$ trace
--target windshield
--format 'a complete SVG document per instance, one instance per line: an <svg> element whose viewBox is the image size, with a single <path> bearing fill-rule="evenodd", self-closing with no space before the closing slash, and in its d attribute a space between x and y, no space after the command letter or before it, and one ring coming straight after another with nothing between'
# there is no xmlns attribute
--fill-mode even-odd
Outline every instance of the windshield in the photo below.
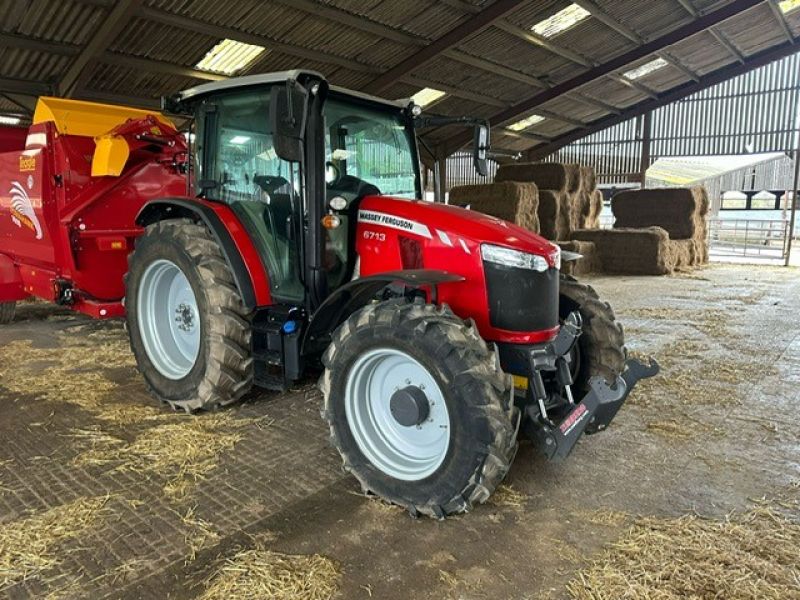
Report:
<svg viewBox="0 0 800 600"><path fill-rule="evenodd" d="M412 199L417 197L417 170L414 157L413 134L406 125L404 117L400 110L381 110L368 107L359 102L331 97L325 105L326 134L326 162L334 166L337 178L355 178L376 187L383 194Z"/></svg>

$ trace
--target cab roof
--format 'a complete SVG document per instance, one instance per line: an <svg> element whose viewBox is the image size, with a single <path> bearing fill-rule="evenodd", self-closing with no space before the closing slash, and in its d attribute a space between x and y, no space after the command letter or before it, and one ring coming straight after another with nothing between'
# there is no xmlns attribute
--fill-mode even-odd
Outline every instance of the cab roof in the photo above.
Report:
<svg viewBox="0 0 800 600"><path fill-rule="evenodd" d="M170 98L180 102L199 98L203 96L221 91L243 87L278 83L293 79L297 80L305 76L325 80L324 76L319 72L308 70L290 70L284 71L236 77L202 84L182 91ZM331 91L344 95L400 109L407 107L412 99L390 100L335 86L330 86Z"/></svg>

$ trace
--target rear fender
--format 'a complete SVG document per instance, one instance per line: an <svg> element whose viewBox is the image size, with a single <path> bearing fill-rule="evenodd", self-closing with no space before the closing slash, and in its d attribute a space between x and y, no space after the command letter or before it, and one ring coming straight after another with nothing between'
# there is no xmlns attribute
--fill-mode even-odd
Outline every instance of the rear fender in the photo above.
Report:
<svg viewBox="0 0 800 600"><path fill-rule="evenodd" d="M186 218L204 223L216 240L233 275L235 283L246 308L251 311L257 307L273 304L270 295L268 278L259 255L250 238L231 209L226 205L188 198L164 198L148 202L140 211L136 218L136 224L141 228L166 219Z"/></svg>
<svg viewBox="0 0 800 600"><path fill-rule="evenodd" d="M327 297L311 318L303 339L303 353L310 351L310 347L333 331L353 313L363 307L376 297L383 290L396 284L407 290L428 289L432 303L437 303L437 285L462 282L466 278L445 271L428 269L417 269L386 272L356 279L340 287Z"/></svg>
<svg viewBox="0 0 800 600"><path fill-rule="evenodd" d="M0 302L11 302L25 299L29 296L25 291L21 275L19 269L10 257L0 254Z"/></svg>

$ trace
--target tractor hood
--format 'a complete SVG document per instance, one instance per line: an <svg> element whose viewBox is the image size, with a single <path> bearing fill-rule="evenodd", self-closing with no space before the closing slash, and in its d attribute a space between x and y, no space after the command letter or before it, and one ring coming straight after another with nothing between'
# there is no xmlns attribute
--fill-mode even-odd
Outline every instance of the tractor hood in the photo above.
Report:
<svg viewBox="0 0 800 600"><path fill-rule="evenodd" d="M447 245L455 244L464 245L472 249L481 244L489 244L501 246L545 257L551 267L557 266L560 248L540 236L514 224L476 211L454 206L418 200L411 200L381 196L369 196L364 199L359 208L359 221L373 221L378 224L406 231L411 234L438 240ZM393 223L391 217L396 219Z"/></svg>

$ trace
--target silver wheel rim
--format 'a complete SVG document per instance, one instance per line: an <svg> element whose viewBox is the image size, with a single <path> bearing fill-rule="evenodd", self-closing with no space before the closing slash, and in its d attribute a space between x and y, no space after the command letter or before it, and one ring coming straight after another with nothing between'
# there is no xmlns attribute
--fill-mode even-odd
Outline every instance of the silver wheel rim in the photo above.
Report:
<svg viewBox="0 0 800 600"><path fill-rule="evenodd" d="M190 283L179 267L169 260L161 259L152 263L146 268L140 283L137 301L137 318L144 347L148 357L155 368L164 376L173 380L181 379L191 371L198 357L200 346L201 327L196 298Z"/></svg>
<svg viewBox="0 0 800 600"><path fill-rule="evenodd" d="M404 352L394 349L382 348L370 351L359 358L351 368L346 381L345 410L349 428L360 450L373 465L387 475L400 480L411 481L421 480L435 472L445 459L450 443L450 418L442 391L431 373L416 360ZM429 410L427 417L420 425L402 426L390 411L390 400L393 394L405 386L415 386L423 391L428 400Z"/></svg>

